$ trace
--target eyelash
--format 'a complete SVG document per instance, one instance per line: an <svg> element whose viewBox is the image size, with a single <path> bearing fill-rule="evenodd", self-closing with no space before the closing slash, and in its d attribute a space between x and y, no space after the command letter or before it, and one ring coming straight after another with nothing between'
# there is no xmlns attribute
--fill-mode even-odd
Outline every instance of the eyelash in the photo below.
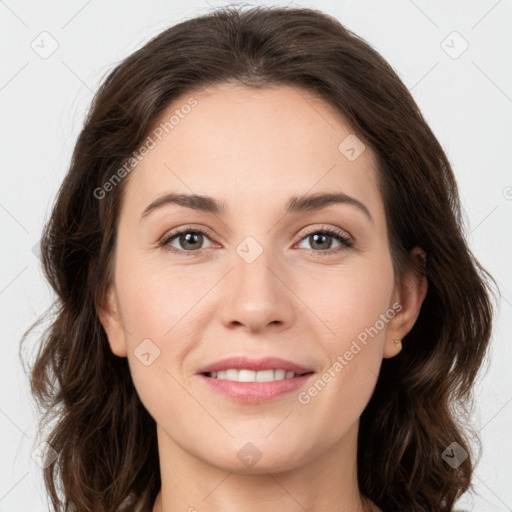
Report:
<svg viewBox="0 0 512 512"><path fill-rule="evenodd" d="M300 242L309 236L316 234L324 234L338 239L345 247L339 247L323 251L319 250L307 249L306 250L313 253L323 255L333 255L352 247L354 244L341 229L336 228L326 227L327 228L314 229L305 234L299 241ZM164 236L158 245L168 252L172 252L184 256L192 256L201 254L206 248L194 250L183 250L174 248L169 245L171 241L182 234L187 233L201 234L210 238L210 234L209 230L193 228L192 226L186 226L173 232L167 236Z"/></svg>

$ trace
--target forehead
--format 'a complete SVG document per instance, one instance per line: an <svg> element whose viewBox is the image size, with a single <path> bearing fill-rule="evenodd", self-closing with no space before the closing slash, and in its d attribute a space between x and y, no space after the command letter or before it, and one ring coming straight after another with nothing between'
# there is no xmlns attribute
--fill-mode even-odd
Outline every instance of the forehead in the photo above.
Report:
<svg viewBox="0 0 512 512"><path fill-rule="evenodd" d="M249 208L261 207L271 202L282 208L290 196L325 191L343 192L355 197L366 204L377 218L382 211L382 202L377 187L377 174L374 154L353 132L340 114L319 97L303 89L284 85L254 89L239 85L224 84L185 94L174 100L167 108L149 135L153 144L131 173L123 203L131 204L130 211L139 213L156 197L170 191L180 193L209 195L225 202L229 213L232 203L239 211L245 204Z"/></svg>

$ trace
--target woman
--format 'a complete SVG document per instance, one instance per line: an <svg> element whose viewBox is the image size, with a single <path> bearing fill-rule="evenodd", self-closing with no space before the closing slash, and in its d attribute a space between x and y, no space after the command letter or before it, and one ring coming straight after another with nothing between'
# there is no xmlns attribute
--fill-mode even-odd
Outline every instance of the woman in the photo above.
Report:
<svg viewBox="0 0 512 512"><path fill-rule="evenodd" d="M461 423L471 403L473 385L490 341L492 316L490 276L475 259L464 240L456 181L446 156L404 84L376 51L330 16L315 10L261 7L249 9L227 8L170 27L122 62L107 77L94 99L42 240L44 270L58 297L56 312L31 373L31 388L42 409L58 419L47 441L59 458L44 470L45 482L55 510L220 511L449 511L470 485L476 457L470 445L471 430Z"/></svg>

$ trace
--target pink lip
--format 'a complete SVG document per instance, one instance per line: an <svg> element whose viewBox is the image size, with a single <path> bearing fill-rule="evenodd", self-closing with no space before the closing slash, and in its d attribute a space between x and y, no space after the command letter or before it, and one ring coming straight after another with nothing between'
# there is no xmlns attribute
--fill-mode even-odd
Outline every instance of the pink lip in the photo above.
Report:
<svg viewBox="0 0 512 512"><path fill-rule="evenodd" d="M283 394L299 389L313 375L314 371L287 360L275 357L268 357L257 359L252 359L246 356L235 356L212 363L199 369L198 373L201 380L213 390L236 402L247 403L258 403L274 399ZM240 382L223 379L212 378L204 374L229 369L246 369L256 371L271 369L281 369L294 372L296 376L292 378L287 378L271 382Z"/></svg>
<svg viewBox="0 0 512 512"><path fill-rule="evenodd" d="M203 375L199 375L200 379L213 390L227 397L233 401L243 403L258 403L268 401L274 399L283 394L298 390L315 374L309 373L301 376L269 382L239 382L213 378Z"/></svg>
<svg viewBox="0 0 512 512"><path fill-rule="evenodd" d="M236 356L224 359L205 366L198 370L200 374L204 373L220 371L231 369L247 369L257 371L271 369L283 369L286 371L292 371L299 375L314 371L312 370L301 366L293 362L277 357L268 357L257 359L252 359L246 356Z"/></svg>

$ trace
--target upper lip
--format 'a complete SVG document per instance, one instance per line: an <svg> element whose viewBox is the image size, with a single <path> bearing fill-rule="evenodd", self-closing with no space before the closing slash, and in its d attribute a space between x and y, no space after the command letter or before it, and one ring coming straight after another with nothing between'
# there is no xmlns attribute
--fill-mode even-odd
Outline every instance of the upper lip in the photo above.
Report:
<svg viewBox="0 0 512 512"><path fill-rule="evenodd" d="M207 365L199 369L197 373L204 373L221 371L231 369L247 369L257 371L272 369L282 369L287 371L291 371L300 375L314 371L291 361L276 357L267 357L256 359L245 356L234 356L217 361Z"/></svg>

